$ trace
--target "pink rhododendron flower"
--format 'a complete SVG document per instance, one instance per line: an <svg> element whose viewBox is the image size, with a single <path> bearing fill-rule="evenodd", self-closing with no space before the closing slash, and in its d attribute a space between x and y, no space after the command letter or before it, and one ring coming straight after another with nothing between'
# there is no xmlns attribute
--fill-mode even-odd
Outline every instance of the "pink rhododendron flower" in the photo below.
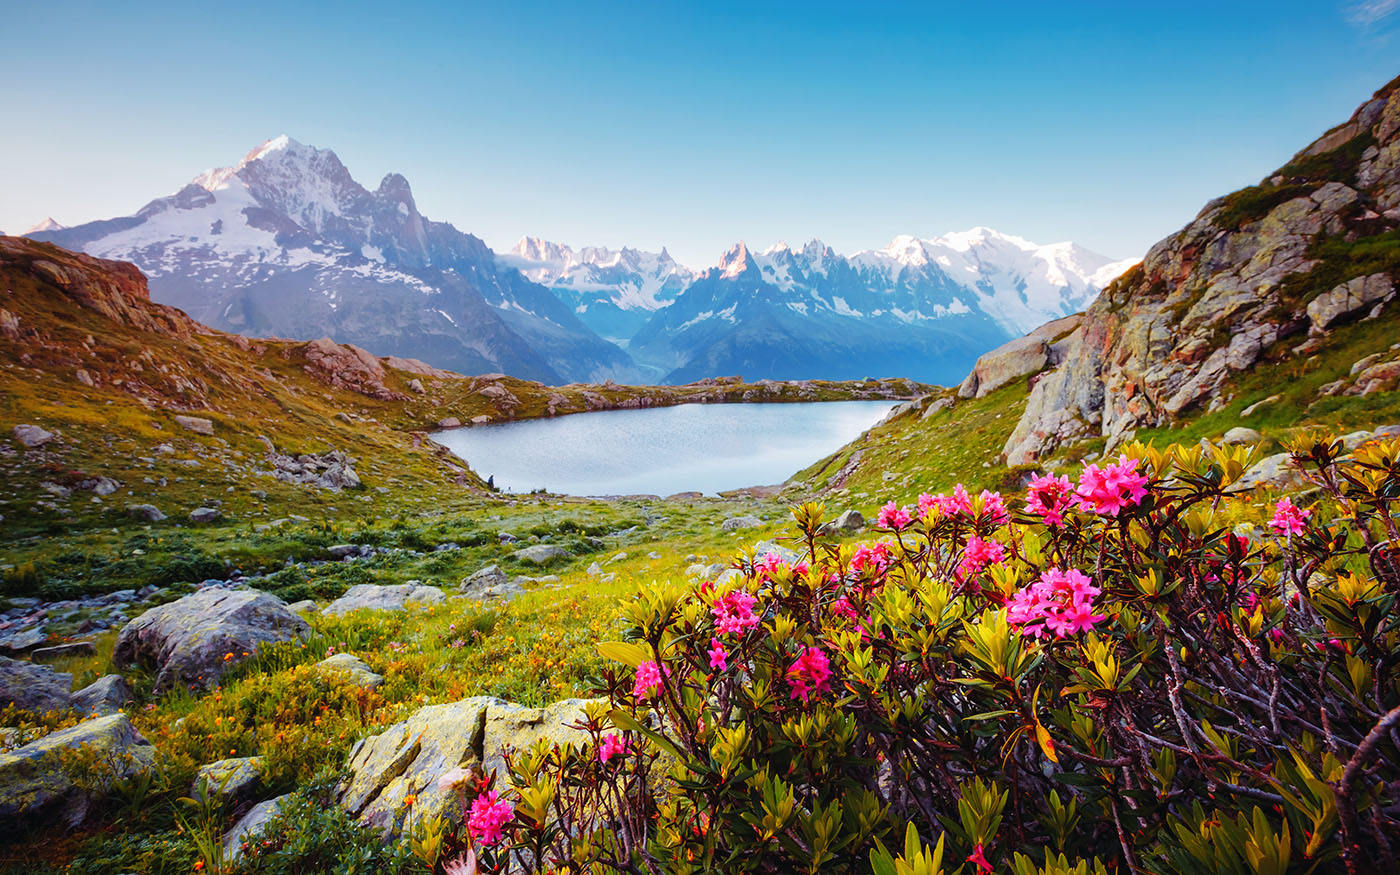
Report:
<svg viewBox="0 0 1400 875"><path fill-rule="evenodd" d="M831 608L831 612L834 616L853 621L859 619L860 615L854 608L846 596L842 596L832 603Z"/></svg>
<svg viewBox="0 0 1400 875"><path fill-rule="evenodd" d="M474 839L486 845L494 845L501 839L504 825L513 817L513 807L510 803L500 800L497 791L490 790L475 799L472 803L467 821L468 830Z"/></svg>
<svg viewBox="0 0 1400 875"><path fill-rule="evenodd" d="M994 541L983 540L975 535L970 535L964 550L963 558L956 572L959 579L965 579L978 573L990 564L996 564L1005 560L1005 549L1003 545Z"/></svg>
<svg viewBox="0 0 1400 875"><path fill-rule="evenodd" d="M774 552L770 552L754 562L754 570L762 575L769 575L787 566L781 556Z"/></svg>
<svg viewBox="0 0 1400 875"><path fill-rule="evenodd" d="M1026 501L1027 510L1039 516L1048 526L1059 527L1064 525L1063 515L1073 504L1075 497L1074 486L1068 477L1064 476L1057 477L1051 474L1044 474L1032 479L1028 486Z"/></svg>
<svg viewBox="0 0 1400 875"><path fill-rule="evenodd" d="M1018 627L1023 634L1037 638L1049 632L1061 637L1089 630L1105 616L1094 614L1092 600L1102 592L1098 587L1093 586L1088 576L1075 569L1061 570L1056 567L1045 571L1038 580L1013 594L1006 602L1008 622Z"/></svg>
<svg viewBox="0 0 1400 875"><path fill-rule="evenodd" d="M882 572L888 567L890 555L888 545L884 543L877 543L873 545L862 545L858 548L851 561L851 571L857 573L868 567L874 568L876 572Z"/></svg>
<svg viewBox="0 0 1400 875"><path fill-rule="evenodd" d="M469 779L471 774L468 769L460 767L449 771L440 776L437 781L437 785L440 791L447 792Z"/></svg>
<svg viewBox="0 0 1400 875"><path fill-rule="evenodd" d="M721 597L712 604L711 611L718 631L721 635L740 634L759 623L759 617L752 611L757 599L744 590L734 590Z"/></svg>
<svg viewBox="0 0 1400 875"><path fill-rule="evenodd" d="M663 679L663 672L666 677L670 677L671 671L669 666L660 666L654 661L648 661L639 665L636 670L633 694L638 700L646 699L656 690L660 687Z"/></svg>
<svg viewBox="0 0 1400 875"><path fill-rule="evenodd" d="M877 514L877 527L886 529L901 530L909 525L912 521L912 517L908 509L900 508L895 501L892 501L881 507Z"/></svg>
<svg viewBox="0 0 1400 875"><path fill-rule="evenodd" d="M600 762L605 764L615 756L624 755L630 751L631 746L626 736L620 733L609 733L603 737L599 747L599 756Z"/></svg>
<svg viewBox="0 0 1400 875"><path fill-rule="evenodd" d="M463 855L447 862L444 867L445 875L478 875L478 866L474 851L469 847Z"/></svg>
<svg viewBox="0 0 1400 875"><path fill-rule="evenodd" d="M807 647L788 668L787 675L792 687L791 698L796 699L800 698L805 705L812 696L825 691L828 687L831 674L828 657L819 647Z"/></svg>
<svg viewBox="0 0 1400 875"><path fill-rule="evenodd" d="M709 658L709 664L712 670L723 672L727 667L727 652L719 638L712 638L711 646L707 651Z"/></svg>
<svg viewBox="0 0 1400 875"><path fill-rule="evenodd" d="M965 858L967 862L973 863L976 869L985 873L989 873L993 871L993 866L986 859L984 855L984 847L982 843L977 843L972 853Z"/></svg>
<svg viewBox="0 0 1400 875"><path fill-rule="evenodd" d="M995 526L1003 525L1010 519L1000 492L983 490L980 496L982 503L982 510L979 520L988 522Z"/></svg>
<svg viewBox="0 0 1400 875"><path fill-rule="evenodd" d="M1277 534L1290 536L1302 534L1306 528L1306 521L1311 514L1311 510L1297 508L1288 498L1284 498L1275 504L1273 519L1268 524Z"/></svg>
<svg viewBox="0 0 1400 875"><path fill-rule="evenodd" d="M1122 455L1118 463L1110 464L1100 468L1096 465L1086 463L1076 490L1079 504L1100 515L1115 516L1124 508L1136 505L1147 495L1146 485L1149 478L1136 472L1138 460Z"/></svg>

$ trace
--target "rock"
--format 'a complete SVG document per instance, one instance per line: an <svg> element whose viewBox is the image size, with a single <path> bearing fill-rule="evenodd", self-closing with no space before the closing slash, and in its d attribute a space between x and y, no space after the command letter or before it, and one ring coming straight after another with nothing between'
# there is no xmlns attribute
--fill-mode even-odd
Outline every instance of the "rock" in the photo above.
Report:
<svg viewBox="0 0 1400 875"><path fill-rule="evenodd" d="M155 748L137 732L125 715L117 714L87 720L72 727L49 734L13 751L0 754L0 820L17 827L19 821L33 821L58 815L68 827L75 827L85 820L91 806L100 797L102 784L93 778L120 779L153 767ZM93 759L111 770L107 775L93 775L89 764ZM80 749L85 753L80 757L69 755Z"/></svg>
<svg viewBox="0 0 1400 875"><path fill-rule="evenodd" d="M35 649L28 654L32 661L45 661L80 655L92 655L96 649L94 643L90 641L76 641Z"/></svg>
<svg viewBox="0 0 1400 875"><path fill-rule="evenodd" d="M1248 406L1241 411L1241 417L1248 417L1262 407L1268 405L1275 403L1281 399L1280 395L1275 394Z"/></svg>
<svg viewBox="0 0 1400 875"><path fill-rule="evenodd" d="M27 448L40 448L56 439L56 435L39 426L30 424L15 425L12 431L13 438Z"/></svg>
<svg viewBox="0 0 1400 875"><path fill-rule="evenodd" d="M288 609L287 605L272 594L251 590L206 588L167 604L155 607L126 625L119 634L112 656L118 668L139 664L156 670L156 692L163 692L178 683L197 689L206 689L216 683L226 671L252 655L260 645L294 640L308 635L310 630L304 619Z"/></svg>
<svg viewBox="0 0 1400 875"><path fill-rule="evenodd" d="M237 802L253 797L262 781L263 757L254 757L227 758L200 766L190 790L191 798L199 798L201 792L229 803Z"/></svg>
<svg viewBox="0 0 1400 875"><path fill-rule="evenodd" d="M295 602L288 605L288 609L294 613L300 615L305 615L309 614L314 615L320 613L320 609L315 601L307 599Z"/></svg>
<svg viewBox="0 0 1400 875"><path fill-rule="evenodd" d="M1349 371L1349 375L1353 376L1384 360L1387 354L1386 352L1377 352L1364 357L1353 363Z"/></svg>
<svg viewBox="0 0 1400 875"><path fill-rule="evenodd" d="M1315 332L1325 330L1345 317L1363 309L1368 309L1377 302L1389 298L1394 292L1393 284L1387 275L1378 273L1367 276L1354 278L1313 299L1306 308L1307 316L1311 323L1311 330Z"/></svg>
<svg viewBox="0 0 1400 875"><path fill-rule="evenodd" d="M518 537L509 532L503 531L498 533L498 542L503 545L518 542Z"/></svg>
<svg viewBox="0 0 1400 875"><path fill-rule="evenodd" d="M728 532L760 527L763 525L763 521L754 515L746 515L744 516L734 517L724 520L720 526L720 532Z"/></svg>
<svg viewBox="0 0 1400 875"><path fill-rule="evenodd" d="M327 548L327 554L333 558L340 559L344 559L351 556L358 556L365 555L366 547L361 545L351 544L337 544ZM368 548L371 553L373 548Z"/></svg>
<svg viewBox="0 0 1400 875"><path fill-rule="evenodd" d="M48 635L40 627L36 626L7 634L0 638L0 651L19 653L41 645L48 640Z"/></svg>
<svg viewBox="0 0 1400 875"><path fill-rule="evenodd" d="M384 681L383 676L372 671L364 661L352 654L341 652L333 655L315 664L316 670L342 676L355 685L372 689L378 688Z"/></svg>
<svg viewBox="0 0 1400 875"><path fill-rule="evenodd" d="M446 417L436 422L437 428L444 429L458 428L462 426L461 420L457 417Z"/></svg>
<svg viewBox="0 0 1400 875"><path fill-rule="evenodd" d="M191 511L188 516L191 522L199 524L205 524L214 522L221 518L222 514L219 509L211 507L200 507Z"/></svg>
<svg viewBox="0 0 1400 875"><path fill-rule="evenodd" d="M517 561L533 565L544 566L554 562L571 558L572 554L563 548L553 544L538 544L515 551L512 555Z"/></svg>
<svg viewBox="0 0 1400 875"><path fill-rule="evenodd" d="M149 504L132 504L126 506L126 511L129 516L137 520L152 523L162 521L166 519L166 515L153 505Z"/></svg>
<svg viewBox="0 0 1400 875"><path fill-rule="evenodd" d="M601 564L595 561L589 565L586 571L589 576L599 576L603 574L603 570Z"/></svg>
<svg viewBox="0 0 1400 875"><path fill-rule="evenodd" d="M1247 489L1266 487L1281 489L1299 486L1305 482L1302 472L1291 464L1291 457L1289 453L1283 452L1263 458L1248 470L1232 488Z"/></svg>
<svg viewBox="0 0 1400 875"><path fill-rule="evenodd" d="M1263 436L1257 431L1250 428L1237 426L1226 431L1221 440L1224 445L1258 444L1263 440Z"/></svg>
<svg viewBox="0 0 1400 875"><path fill-rule="evenodd" d="M413 794L415 819L452 816L457 804L456 792L439 790L436 779L456 767L479 766L504 778L504 753L508 747L523 750L539 739L583 742L587 735L568 726L582 719L585 700L566 700L542 709L528 708L494 698L481 696L455 702L421 708L405 721L358 742L351 751L347 766L348 777L337 790L337 799L344 808L364 822L386 832L397 827L404 797Z"/></svg>
<svg viewBox="0 0 1400 875"><path fill-rule="evenodd" d="M826 534L851 533L860 532L868 523L860 512L851 509L843 512L834 520L823 524L822 532Z"/></svg>
<svg viewBox="0 0 1400 875"><path fill-rule="evenodd" d="M213 435L214 431L214 424L210 419L185 415L176 415L174 419L177 425L189 431L203 435Z"/></svg>
<svg viewBox="0 0 1400 875"><path fill-rule="evenodd" d="M1373 439L1374 433L1367 430L1358 430L1342 436L1340 440L1347 451L1353 451L1365 443Z"/></svg>
<svg viewBox="0 0 1400 875"><path fill-rule="evenodd" d="M773 541L768 540L757 543L754 547L754 554L756 558L761 558L769 554L776 554L786 563L790 565L796 563L800 558L800 554L793 550L779 545Z"/></svg>
<svg viewBox="0 0 1400 875"><path fill-rule="evenodd" d="M496 600L509 601L525 591L519 582L509 581L505 573L497 566L493 564L478 571L463 580L459 588L459 598L477 601L487 601Z"/></svg>
<svg viewBox="0 0 1400 875"><path fill-rule="evenodd" d="M50 667L0 656L0 708L12 704L21 710L38 713L69 708L71 701L72 674L58 672Z"/></svg>
<svg viewBox="0 0 1400 875"><path fill-rule="evenodd" d="M1370 395L1376 392L1385 391L1394 391L1400 387L1400 361L1392 361L1378 363L1367 367L1357 375L1353 386L1346 394L1363 395Z"/></svg>
<svg viewBox="0 0 1400 875"><path fill-rule="evenodd" d="M407 386L411 391L417 394L424 394L426 390L420 378L414 378L408 381Z"/></svg>
<svg viewBox="0 0 1400 875"><path fill-rule="evenodd" d="M257 804L244 815L223 837L225 862L234 863L241 859L244 853L244 846L258 838L263 832L266 826L294 796L287 794Z"/></svg>
<svg viewBox="0 0 1400 875"><path fill-rule="evenodd" d="M488 588L508 583L507 574L495 564L491 564L475 572L461 581L460 589L463 593L471 589Z"/></svg>
<svg viewBox="0 0 1400 875"><path fill-rule="evenodd" d="M414 583L395 585L358 584L352 587L321 611L325 615L336 616L357 610L405 610L414 605L436 604L445 600L445 595L440 588Z"/></svg>
<svg viewBox="0 0 1400 875"><path fill-rule="evenodd" d="M99 496L104 496L113 494L123 485L118 481L104 476L100 476L91 481L90 484L85 484L93 493Z"/></svg>
<svg viewBox="0 0 1400 875"><path fill-rule="evenodd" d="M624 561L628 558L628 554L625 552L619 552L604 562L605 565L609 565L617 562Z"/></svg>
<svg viewBox="0 0 1400 875"><path fill-rule="evenodd" d="M99 716L105 716L119 712L133 700L133 693L124 678L116 673L103 676L86 687L72 694L71 704L73 709L80 714L95 714Z"/></svg>

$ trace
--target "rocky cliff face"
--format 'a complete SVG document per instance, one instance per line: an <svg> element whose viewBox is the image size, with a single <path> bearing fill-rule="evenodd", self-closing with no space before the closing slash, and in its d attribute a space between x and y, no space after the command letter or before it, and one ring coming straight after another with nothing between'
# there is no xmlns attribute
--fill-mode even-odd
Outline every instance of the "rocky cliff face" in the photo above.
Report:
<svg viewBox="0 0 1400 875"><path fill-rule="evenodd" d="M1323 135L1262 183L1209 202L1192 223L1150 249L1142 264L1110 284L1085 314L1080 326L1060 343L1059 366L1036 377L1025 413L1005 446L1008 464L1027 464L1068 441L1102 435L1113 445L1142 427L1163 425L1195 410L1227 404L1229 377L1262 361L1309 354L1311 337L1372 314L1395 296L1394 282L1400 271L1400 85L1400 78L1382 88L1344 123Z"/></svg>

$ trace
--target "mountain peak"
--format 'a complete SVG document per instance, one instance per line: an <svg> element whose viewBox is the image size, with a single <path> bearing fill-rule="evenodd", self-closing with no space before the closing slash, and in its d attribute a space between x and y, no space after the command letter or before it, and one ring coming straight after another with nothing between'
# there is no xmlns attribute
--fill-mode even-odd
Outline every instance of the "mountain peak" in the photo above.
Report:
<svg viewBox="0 0 1400 875"><path fill-rule="evenodd" d="M47 216L44 220L24 231L20 236L27 236L31 234L42 232L63 230L68 227Z"/></svg>
<svg viewBox="0 0 1400 875"><path fill-rule="evenodd" d="M266 141L246 154L239 165L246 165L262 158L272 153L282 151L303 151L306 147L286 134L282 134Z"/></svg>
<svg viewBox="0 0 1400 875"><path fill-rule="evenodd" d="M725 278L733 278L738 276L748 269L752 262L752 258L746 245L743 241L739 241L722 256L719 262L718 267Z"/></svg>

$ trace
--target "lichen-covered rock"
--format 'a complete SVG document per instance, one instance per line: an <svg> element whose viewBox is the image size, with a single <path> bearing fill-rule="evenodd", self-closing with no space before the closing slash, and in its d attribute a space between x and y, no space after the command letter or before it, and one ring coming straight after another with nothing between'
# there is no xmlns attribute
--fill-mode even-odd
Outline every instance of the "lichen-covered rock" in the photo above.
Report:
<svg viewBox="0 0 1400 875"><path fill-rule="evenodd" d="M225 834L223 839L225 860L230 863L235 863L244 855L244 845L255 841L263 832L268 823L276 816L291 798L293 794L288 794L256 804Z"/></svg>
<svg viewBox="0 0 1400 875"><path fill-rule="evenodd" d="M821 531L825 534L835 534L859 532L866 527L867 521L861 513L853 509L848 509L840 514L836 519L824 524Z"/></svg>
<svg viewBox="0 0 1400 875"><path fill-rule="evenodd" d="M203 435L213 435L214 431L214 425L212 421L206 418L184 415L178 415L173 418L177 425L189 431Z"/></svg>
<svg viewBox="0 0 1400 875"><path fill-rule="evenodd" d="M1057 363L1064 352L1063 338L1077 328L1083 317L1077 314L1050 322L981 356L957 392L961 398L983 397L991 392L1016 380L1037 373L1049 364Z"/></svg>
<svg viewBox="0 0 1400 875"><path fill-rule="evenodd" d="M1325 330L1344 318L1393 296L1395 286L1387 275L1380 273L1354 278L1317 297L1308 304L1306 311L1313 331Z"/></svg>
<svg viewBox="0 0 1400 875"><path fill-rule="evenodd" d="M202 794L232 802L246 800L255 794L262 780L264 758L255 756L223 759L200 766L190 790L191 797L198 798Z"/></svg>
<svg viewBox="0 0 1400 875"><path fill-rule="evenodd" d="M570 552L562 547L550 544L538 544L515 551L512 555L518 561L530 564L542 566L550 564L557 561L566 560L572 556Z"/></svg>
<svg viewBox="0 0 1400 875"><path fill-rule="evenodd" d="M166 519L166 515L155 506L150 504L131 504L126 506L126 511L133 519L146 522L158 522Z"/></svg>
<svg viewBox="0 0 1400 875"><path fill-rule="evenodd" d="M413 795L415 817L453 816L456 808L456 794L438 789L437 778L456 767L478 766L503 776L505 750L526 748L538 740L581 741L587 736L570 725L581 721L586 700L563 700L544 709L529 708L482 695L456 702L421 708L405 721L355 744L347 766L348 777L336 791L340 804L364 822L386 831L393 827L405 796Z"/></svg>
<svg viewBox="0 0 1400 875"><path fill-rule="evenodd" d="M112 655L118 668L141 664L156 671L156 691L163 692L177 683L203 690L215 684L227 670L251 656L261 644L294 640L308 635L310 626L280 599L266 592L208 588L148 611L122 628Z"/></svg>
<svg viewBox="0 0 1400 875"><path fill-rule="evenodd" d="M199 524L205 524L214 522L221 518L222 514L220 510L212 507L202 506L191 511L188 516L191 522Z"/></svg>
<svg viewBox="0 0 1400 875"><path fill-rule="evenodd" d="M1302 472L1291 463L1291 454L1284 452L1263 458L1248 470L1232 488L1249 489L1265 487L1280 489L1292 488L1302 484L1305 480Z"/></svg>
<svg viewBox="0 0 1400 875"><path fill-rule="evenodd" d="M1230 445L1256 444L1262 441L1263 437L1258 431L1248 427L1236 426L1226 431L1221 439L1222 443Z"/></svg>
<svg viewBox="0 0 1400 875"><path fill-rule="evenodd" d="M525 591L519 583L510 581L503 570L493 564L479 570L463 580L459 588L461 598L479 601L489 601L494 600L509 601Z"/></svg>
<svg viewBox="0 0 1400 875"><path fill-rule="evenodd" d="M12 704L22 710L38 713L67 709L71 703L72 674L56 672L52 667L0 656L0 708Z"/></svg>
<svg viewBox="0 0 1400 875"><path fill-rule="evenodd" d="M446 599L442 590L436 587L411 582L395 585L358 584L352 587L322 610L323 614L335 616L357 610L405 610L416 605L438 604Z"/></svg>
<svg viewBox="0 0 1400 875"><path fill-rule="evenodd" d="M132 691L123 677L117 674L108 674L80 690L72 694L71 706L78 713L105 716L119 712L134 699Z"/></svg>
<svg viewBox="0 0 1400 875"><path fill-rule="evenodd" d="M56 439L56 435L39 426L31 424L21 424L13 427L12 434L15 440L27 448L40 448Z"/></svg>
<svg viewBox="0 0 1400 875"><path fill-rule="evenodd" d="M383 676L372 671L365 662L353 654L342 652L333 655L317 663L314 667L319 671L341 677L356 685L372 689L379 687L384 681Z"/></svg>
<svg viewBox="0 0 1400 875"><path fill-rule="evenodd" d="M745 515L736 517L729 518L723 521L720 526L720 532L728 532L751 528L761 527L764 521L753 515Z"/></svg>
<svg viewBox="0 0 1400 875"><path fill-rule="evenodd" d="M125 715L117 714L92 719L50 734L8 753L0 753L0 821L15 825L57 815L71 828L86 819L92 804L107 792L115 781L152 768L156 750L132 725Z"/></svg>

